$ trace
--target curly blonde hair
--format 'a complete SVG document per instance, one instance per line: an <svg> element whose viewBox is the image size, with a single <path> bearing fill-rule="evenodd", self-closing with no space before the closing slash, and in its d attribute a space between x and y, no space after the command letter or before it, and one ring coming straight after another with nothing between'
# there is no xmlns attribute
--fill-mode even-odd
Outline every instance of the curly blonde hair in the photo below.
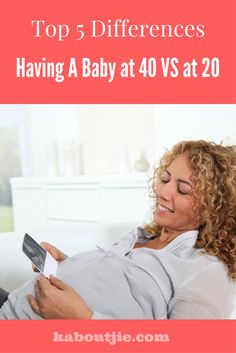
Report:
<svg viewBox="0 0 236 353"><path fill-rule="evenodd" d="M192 194L195 201L195 207L199 205L200 213L198 221L199 227L199 233L194 247L202 249L202 253L212 255L217 257L226 265L230 277L235 280L236 278L236 146L225 146L210 142L199 140L197 141L183 141L176 144L171 151L166 152L160 162L159 167L155 169L154 176L151 181L150 196L156 201L156 196L155 189L163 173L173 160L179 156L185 154L193 173L191 179L193 186ZM152 223L145 226L145 230L152 235L159 236L162 228L153 219Z"/></svg>

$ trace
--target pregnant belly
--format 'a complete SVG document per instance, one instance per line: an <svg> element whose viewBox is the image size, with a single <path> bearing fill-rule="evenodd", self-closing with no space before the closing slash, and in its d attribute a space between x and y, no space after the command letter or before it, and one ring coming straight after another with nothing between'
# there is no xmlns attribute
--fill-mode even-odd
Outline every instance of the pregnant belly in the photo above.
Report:
<svg viewBox="0 0 236 353"><path fill-rule="evenodd" d="M71 286L80 294L88 305L95 311L100 312L113 318L150 319L166 316L166 303L160 288L154 279L145 271L134 263L131 262L124 257L122 258L116 255L102 254L99 252L86 259L78 257L72 258L59 267L58 277Z"/></svg>

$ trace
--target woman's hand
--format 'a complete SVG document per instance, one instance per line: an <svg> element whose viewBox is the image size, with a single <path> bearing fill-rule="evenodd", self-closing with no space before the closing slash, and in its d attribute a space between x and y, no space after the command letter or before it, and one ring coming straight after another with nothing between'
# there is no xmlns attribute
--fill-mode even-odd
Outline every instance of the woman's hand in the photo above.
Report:
<svg viewBox="0 0 236 353"><path fill-rule="evenodd" d="M41 316L46 319L91 319L93 313L91 309L89 308L81 297L74 289L55 277L51 276L49 280L45 276L40 276L36 283L35 287L36 295L36 299L31 295L28 296L28 300L31 307L35 313Z"/></svg>
<svg viewBox="0 0 236 353"><path fill-rule="evenodd" d="M54 246L49 243L45 242L42 242L40 245L48 251L56 261L60 262L64 261L67 257L67 255L66 255ZM39 271L32 263L32 268L34 272L39 272Z"/></svg>

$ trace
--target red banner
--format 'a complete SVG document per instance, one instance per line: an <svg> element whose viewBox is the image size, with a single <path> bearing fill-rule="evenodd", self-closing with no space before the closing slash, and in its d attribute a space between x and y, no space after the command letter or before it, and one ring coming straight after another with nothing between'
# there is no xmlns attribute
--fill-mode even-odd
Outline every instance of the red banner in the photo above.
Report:
<svg viewBox="0 0 236 353"><path fill-rule="evenodd" d="M146 353L150 352L175 353L236 353L236 321L230 321L130 321L125 321L17 321L0 322L1 341L0 339L0 351L7 353L27 353L42 352L46 353L57 352L64 352L68 353L73 352L100 352L104 353L109 352L141 352Z"/></svg>
<svg viewBox="0 0 236 353"><path fill-rule="evenodd" d="M146 1L126 0L113 1L107 0L68 1L44 0L37 2L29 0L4 1L1 6L0 18L1 42L0 75L0 103L161 103L236 103L236 57L235 53L236 41L236 19L235 0L220 1L206 0L191 1L187 0Z"/></svg>

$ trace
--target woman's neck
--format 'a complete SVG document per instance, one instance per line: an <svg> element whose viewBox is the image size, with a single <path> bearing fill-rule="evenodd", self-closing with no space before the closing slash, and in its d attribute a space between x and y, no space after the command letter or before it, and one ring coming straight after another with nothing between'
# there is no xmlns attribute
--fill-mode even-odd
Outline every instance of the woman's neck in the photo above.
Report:
<svg viewBox="0 0 236 353"><path fill-rule="evenodd" d="M149 248L158 249L164 248L166 246L179 235L183 232L181 232L171 231L163 228L161 232L160 236L159 236L152 240L150 240L144 243L136 243L134 247L135 248L145 247Z"/></svg>
<svg viewBox="0 0 236 353"><path fill-rule="evenodd" d="M167 245L177 237L184 232L182 231L174 231L164 228L163 228L159 237L158 238L160 243L163 243L163 246L165 246Z"/></svg>
<svg viewBox="0 0 236 353"><path fill-rule="evenodd" d="M134 248L146 247L149 248L157 249L161 249L168 245L170 243L176 238L180 235L187 231L188 230L174 231L170 230L165 228L163 228L160 235L152 240L150 240L144 243L136 243L134 246Z"/></svg>

